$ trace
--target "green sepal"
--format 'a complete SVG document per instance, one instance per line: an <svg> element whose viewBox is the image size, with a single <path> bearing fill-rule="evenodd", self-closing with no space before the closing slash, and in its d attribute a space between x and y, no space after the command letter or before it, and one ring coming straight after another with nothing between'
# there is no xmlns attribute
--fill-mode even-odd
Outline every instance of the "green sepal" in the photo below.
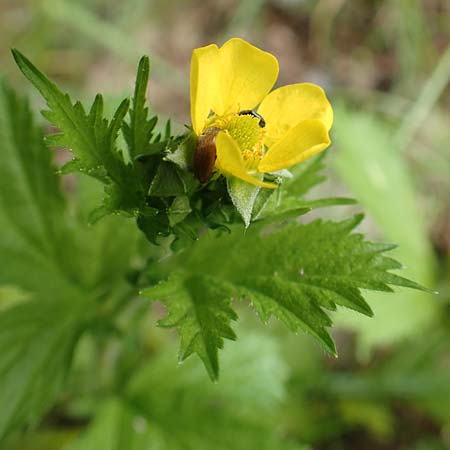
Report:
<svg viewBox="0 0 450 450"><path fill-rule="evenodd" d="M227 180L227 188L232 202L244 222L246 229L250 224L254 205L261 187L250 184L235 177L229 177Z"/></svg>

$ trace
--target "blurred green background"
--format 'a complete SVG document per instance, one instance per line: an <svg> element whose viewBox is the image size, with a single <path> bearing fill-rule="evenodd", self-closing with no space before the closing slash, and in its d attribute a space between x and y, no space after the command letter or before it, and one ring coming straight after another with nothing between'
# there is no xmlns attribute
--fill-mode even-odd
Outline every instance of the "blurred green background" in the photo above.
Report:
<svg viewBox="0 0 450 450"><path fill-rule="evenodd" d="M230 368L221 383L225 387L228 372L232 383L238 382L248 398L248 414L259 415L265 411L255 399L258 395L276 403L277 413L273 426L306 449L381 449L434 450L450 448L450 88L450 0L200 0L127 0L0 0L0 75L21 91L30 95L36 110L43 106L40 98L18 71L10 55L10 47L16 47L60 85L82 100L102 91L111 101L131 91L137 61L143 53L151 57L150 103L156 113L174 118L180 127L189 121L189 64L191 49L238 35L276 55L280 63L279 85L307 81L324 86L337 113L333 133L334 145L327 157L329 180L318 189L324 193L354 196L368 216L362 228L374 239L397 243L396 257L405 264L405 275L440 292L434 296L404 290L393 294L370 294L369 299L376 318L361 318L350 312L338 311L335 318L338 326L334 333L341 356L337 361L328 359L308 337L288 336L278 325L261 337L261 328L251 316L242 320L254 365L250 378L233 380L233 361L239 362L239 356L226 356ZM23 449L56 449L65 427L49 426L21 445ZM178 387L199 396L208 388L193 380ZM172 344L150 325L153 338L173 353ZM336 218L349 214L349 208L327 210L326 215ZM170 372L170 364L158 360L163 369Z"/></svg>

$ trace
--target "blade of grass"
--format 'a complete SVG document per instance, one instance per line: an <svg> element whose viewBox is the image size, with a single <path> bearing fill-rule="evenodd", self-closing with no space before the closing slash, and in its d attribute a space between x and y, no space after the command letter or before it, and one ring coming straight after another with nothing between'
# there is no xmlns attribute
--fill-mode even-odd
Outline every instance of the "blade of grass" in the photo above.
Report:
<svg viewBox="0 0 450 450"><path fill-rule="evenodd" d="M404 151L408 146L414 137L419 128L430 113L446 87L450 80L450 45L449 45L437 64L436 68L425 83L420 94L415 102L406 114L395 136L395 141L396 145L400 151Z"/></svg>

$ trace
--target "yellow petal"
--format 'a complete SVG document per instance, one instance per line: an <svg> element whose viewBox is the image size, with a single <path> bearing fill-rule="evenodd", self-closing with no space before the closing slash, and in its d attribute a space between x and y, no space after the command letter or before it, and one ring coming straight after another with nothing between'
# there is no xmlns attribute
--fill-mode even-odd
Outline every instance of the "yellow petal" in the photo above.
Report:
<svg viewBox="0 0 450 450"><path fill-rule="evenodd" d="M326 148L330 145L330 141L327 128L321 120L313 119L309 119L303 121L288 131L285 136L271 147L269 149L259 164L258 169L261 172L271 172L290 167L307 159Z"/></svg>
<svg viewBox="0 0 450 450"><path fill-rule="evenodd" d="M263 182L253 177L247 172L241 152L237 144L234 139L224 132L219 132L216 139L216 151L217 157L216 164L220 171L224 172L225 175L233 176L251 184L267 188L277 188L276 184Z"/></svg>
<svg viewBox="0 0 450 450"><path fill-rule="evenodd" d="M261 50L241 39L237 38L233 38L225 43L219 50L220 64L220 94L215 100L213 108L217 115L222 115L232 112L236 113L242 110L251 109L255 108L269 92L277 79L279 68L277 59L269 53Z"/></svg>
<svg viewBox="0 0 450 450"><path fill-rule="evenodd" d="M198 136L202 133L205 123L212 108L214 100L219 95L219 72L218 68L219 64L219 49L214 43L205 47L198 48L193 51L191 61L190 84L191 119L194 131Z"/></svg>
<svg viewBox="0 0 450 450"><path fill-rule="evenodd" d="M327 131L329 131L333 122L333 111L323 89L316 85L309 83L301 83L284 86L273 91L264 99L258 109L258 113L262 115L266 122L266 130L267 134L266 143L269 147L284 136L290 129L306 119L316 119L322 121Z"/></svg>

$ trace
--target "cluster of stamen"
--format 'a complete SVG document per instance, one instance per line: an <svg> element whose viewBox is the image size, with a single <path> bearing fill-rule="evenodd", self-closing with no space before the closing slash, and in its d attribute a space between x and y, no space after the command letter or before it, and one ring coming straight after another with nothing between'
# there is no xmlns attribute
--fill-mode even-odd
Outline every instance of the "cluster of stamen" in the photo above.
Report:
<svg viewBox="0 0 450 450"><path fill-rule="evenodd" d="M238 114L230 114L216 118L212 125L226 132L233 138L240 148L242 155L249 169L258 164L264 153L264 146L263 142L265 134L264 120L259 116L250 112L245 111Z"/></svg>

